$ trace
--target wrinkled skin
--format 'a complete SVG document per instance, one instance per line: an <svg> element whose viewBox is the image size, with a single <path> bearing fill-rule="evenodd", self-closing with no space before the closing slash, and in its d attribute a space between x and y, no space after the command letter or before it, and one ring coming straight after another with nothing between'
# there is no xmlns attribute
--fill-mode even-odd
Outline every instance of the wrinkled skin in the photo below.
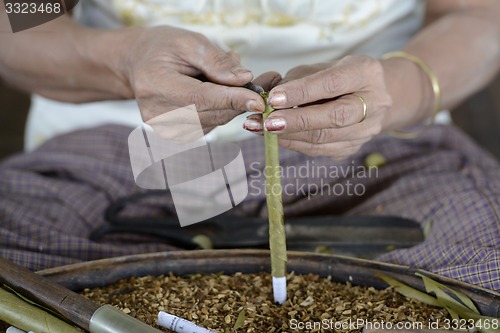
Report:
<svg viewBox="0 0 500 333"><path fill-rule="evenodd" d="M366 142L382 131L384 119L391 108L391 99L385 83L383 67L378 60L364 56L348 56L336 62L297 66L290 70L279 84L270 91L269 103L276 109L263 125L261 114L251 115L245 124L245 128L251 131L258 132L265 130L280 134L280 146L314 156L330 156L337 159L343 159L355 153ZM362 97L367 105L367 115L363 121L363 103L355 94Z"/></svg>
<svg viewBox="0 0 500 333"><path fill-rule="evenodd" d="M199 113L201 123L206 131L216 126L225 124L238 115L247 111L263 112L265 106L259 95L241 87L252 79L252 73L241 65L236 55L226 53L212 45L204 35L170 27L159 27L154 29L140 30L134 39L128 55L120 70L125 71L141 111L142 117L145 121L149 120L165 112L191 104L195 104ZM169 47L164 47L167 42Z"/></svg>

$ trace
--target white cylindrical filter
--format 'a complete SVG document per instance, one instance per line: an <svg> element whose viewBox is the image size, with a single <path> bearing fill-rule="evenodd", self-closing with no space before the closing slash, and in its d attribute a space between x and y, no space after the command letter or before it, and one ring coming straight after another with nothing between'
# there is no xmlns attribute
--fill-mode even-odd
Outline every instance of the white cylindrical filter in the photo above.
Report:
<svg viewBox="0 0 500 333"><path fill-rule="evenodd" d="M178 333L217 333L217 332L203 328L185 319L178 317L177 316L160 311L158 315L158 325Z"/></svg>
<svg viewBox="0 0 500 333"><path fill-rule="evenodd" d="M272 279L273 285L273 289L274 301L280 304L284 304L287 298L286 283L286 277L274 277L273 275Z"/></svg>

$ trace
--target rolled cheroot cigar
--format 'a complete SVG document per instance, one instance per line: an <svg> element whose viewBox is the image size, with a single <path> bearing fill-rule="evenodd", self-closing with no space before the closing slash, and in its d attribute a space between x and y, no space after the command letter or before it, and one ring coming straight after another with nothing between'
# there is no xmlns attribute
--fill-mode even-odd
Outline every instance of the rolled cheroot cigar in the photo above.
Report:
<svg viewBox="0 0 500 333"><path fill-rule="evenodd" d="M27 332L24 331L19 329L12 326L8 328L7 327L6 333L35 333L31 331Z"/></svg>
<svg viewBox="0 0 500 333"><path fill-rule="evenodd" d="M286 285L286 266L287 258L286 239L284 223L284 217L282 201L282 192L280 166L278 146L278 135L264 130L265 158L266 197L269 219L269 240L271 256L271 271L273 286L274 301L282 305L287 300ZM267 102L268 93L261 93L266 105L265 111L263 115L264 122L274 110Z"/></svg>

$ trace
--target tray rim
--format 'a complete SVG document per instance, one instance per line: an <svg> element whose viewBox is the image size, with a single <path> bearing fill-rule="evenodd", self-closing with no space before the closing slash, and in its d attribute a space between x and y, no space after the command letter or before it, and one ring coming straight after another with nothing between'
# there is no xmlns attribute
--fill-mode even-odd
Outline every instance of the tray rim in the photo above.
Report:
<svg viewBox="0 0 500 333"><path fill-rule="evenodd" d="M230 250L189 250L158 252L120 256L83 262L46 269L36 272L39 274L64 285L74 290L80 290L84 288L73 288L71 284L78 285L79 278L84 278L83 273L90 275L95 273L111 271L118 269L117 277L126 278L127 271L120 268L141 263L153 269L170 266L180 268L179 264L185 263L196 266L196 262L208 261L220 265L225 261L246 259L244 263L237 263L243 267L248 263L249 267L256 267L260 266L261 270L269 272L269 250L253 249L232 249ZM326 271L330 270L335 266L342 268L351 266L358 269L362 269L359 274L376 279L374 272L378 271L397 278L424 292L422 280L413 274L418 272L448 286L465 293L475 301L483 314L485 306L491 306L490 313L485 315L500 317L500 293L498 292L414 267L383 262L338 255L320 254L308 252L288 251L288 263L289 271L296 271L295 267L315 267ZM348 282L346 278L338 280L335 275L333 280ZM349 282L364 285L355 279ZM310 271L313 273L325 276L322 272ZM236 270L226 269L230 273ZM110 284L118 280L103 284ZM170 273L166 271L160 274ZM387 285L383 282L379 285Z"/></svg>

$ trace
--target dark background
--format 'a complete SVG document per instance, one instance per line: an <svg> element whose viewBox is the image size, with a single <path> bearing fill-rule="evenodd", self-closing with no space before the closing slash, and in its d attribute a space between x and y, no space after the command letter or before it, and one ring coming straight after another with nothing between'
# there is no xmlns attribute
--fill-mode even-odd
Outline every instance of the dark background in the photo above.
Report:
<svg viewBox="0 0 500 333"><path fill-rule="evenodd" d="M500 75L488 87L470 98L455 110L452 114L454 122L473 138L474 140L500 160ZM0 160L11 154L22 151L23 147L23 139L25 123L30 103L29 96L26 94L13 89L0 82Z"/></svg>

